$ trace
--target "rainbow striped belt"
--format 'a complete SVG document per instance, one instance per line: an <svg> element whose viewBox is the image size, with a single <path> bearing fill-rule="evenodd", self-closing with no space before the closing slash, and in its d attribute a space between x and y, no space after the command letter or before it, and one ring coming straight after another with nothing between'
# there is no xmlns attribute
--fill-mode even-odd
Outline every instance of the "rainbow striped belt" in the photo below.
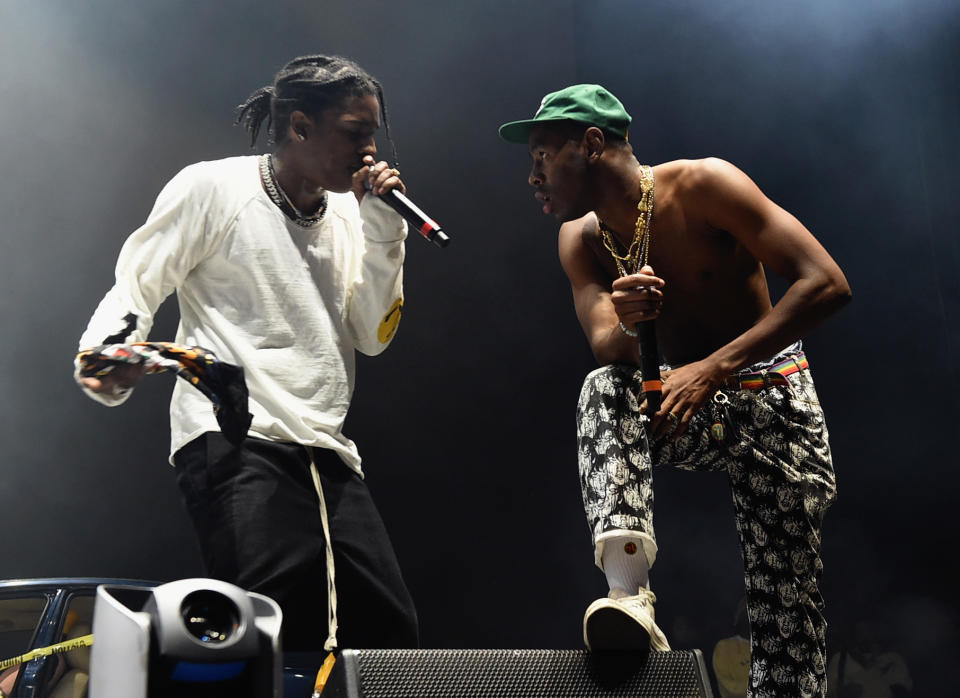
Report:
<svg viewBox="0 0 960 698"><path fill-rule="evenodd" d="M760 390L767 387L776 385L789 386L788 376L809 368L809 364L803 352L799 352L789 358L779 362L759 372L740 373L728 377L723 386L732 390Z"/></svg>

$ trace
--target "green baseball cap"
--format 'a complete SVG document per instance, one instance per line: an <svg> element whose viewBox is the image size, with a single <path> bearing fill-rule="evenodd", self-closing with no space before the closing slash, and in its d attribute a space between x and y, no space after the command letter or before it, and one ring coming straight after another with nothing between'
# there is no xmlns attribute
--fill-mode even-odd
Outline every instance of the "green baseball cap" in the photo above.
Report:
<svg viewBox="0 0 960 698"><path fill-rule="evenodd" d="M632 120L620 101L611 93L601 86L593 84L577 84L546 95L541 102L540 106L533 118L504 124L499 129L499 135L508 142L527 144L532 127L545 122L576 121L627 138L628 128Z"/></svg>

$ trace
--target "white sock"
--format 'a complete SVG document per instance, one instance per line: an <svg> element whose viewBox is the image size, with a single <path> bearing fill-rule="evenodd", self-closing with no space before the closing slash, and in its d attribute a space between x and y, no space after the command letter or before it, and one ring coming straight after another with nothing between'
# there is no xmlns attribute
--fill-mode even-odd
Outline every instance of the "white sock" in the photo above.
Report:
<svg viewBox="0 0 960 698"><path fill-rule="evenodd" d="M641 587L649 588L649 580L648 576L649 566L642 545L637 538L629 537L618 537L605 540L601 561L610 590L620 590L630 595L636 595Z"/></svg>

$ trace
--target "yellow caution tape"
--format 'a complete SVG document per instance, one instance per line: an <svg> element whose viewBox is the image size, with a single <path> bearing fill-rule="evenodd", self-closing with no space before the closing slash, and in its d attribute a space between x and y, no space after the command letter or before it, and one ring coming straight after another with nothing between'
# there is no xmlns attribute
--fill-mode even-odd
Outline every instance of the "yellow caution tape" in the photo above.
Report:
<svg viewBox="0 0 960 698"><path fill-rule="evenodd" d="M0 661L0 671L4 670L11 667L31 661L39 657L57 654L61 654L93 645L94 634L89 634L46 647L38 648L32 650L24 654L8 659Z"/></svg>
<svg viewBox="0 0 960 698"><path fill-rule="evenodd" d="M334 653L330 652L325 659L318 673L312 698L318 698L322 693L335 663L336 659Z"/></svg>

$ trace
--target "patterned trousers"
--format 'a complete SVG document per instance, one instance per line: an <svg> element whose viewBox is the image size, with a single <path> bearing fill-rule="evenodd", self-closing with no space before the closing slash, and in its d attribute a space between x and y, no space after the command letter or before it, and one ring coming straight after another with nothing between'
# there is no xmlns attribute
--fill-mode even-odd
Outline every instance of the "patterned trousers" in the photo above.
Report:
<svg viewBox="0 0 960 698"><path fill-rule="evenodd" d="M674 441L667 437L650 444L639 405L643 398L640 373L635 366L614 365L595 370L586 377L578 404L578 460L585 510L595 543L598 565L605 539L633 535L642 545L651 566L657 553L653 524L652 465L670 464L689 470L726 472L730 482L745 573L746 594L751 630L751 661L749 697L762 698L773 696L825 696L826 625L822 612L824 605L818 586L822 565L819 554L822 519L836 492L826 426L809 369L788 376L789 386L770 386L758 391L721 391L692 418L686 432Z"/></svg>

